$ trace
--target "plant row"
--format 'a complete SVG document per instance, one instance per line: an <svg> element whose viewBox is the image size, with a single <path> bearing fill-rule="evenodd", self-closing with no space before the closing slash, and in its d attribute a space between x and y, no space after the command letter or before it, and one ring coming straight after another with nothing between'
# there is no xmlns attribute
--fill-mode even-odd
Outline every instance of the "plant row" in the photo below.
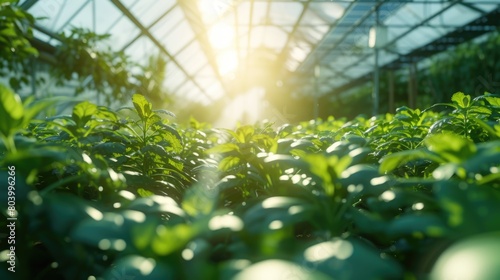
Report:
<svg viewBox="0 0 500 280"><path fill-rule="evenodd" d="M75 103L71 114L41 119L34 118L38 113L55 104L72 100L51 99L22 101L6 87L0 87L0 133L2 138L0 182L7 182L10 167L15 169L15 198L18 224L16 236L17 276L21 279L128 279L301 279L412 279L430 276L437 258L449 244L479 233L500 231L500 220L492 218L500 209L500 131L499 116L500 98L493 94L474 98L457 92L449 103L437 104L425 110L399 108L397 113L349 120L329 118L276 128L265 122L232 130L214 128L193 119L186 125L176 124L173 114L164 110L153 110L151 103L141 95L133 95L133 106L114 111L88 102ZM1 192L2 212L7 216L7 192ZM7 263L2 263L2 279L9 279ZM2 257L9 251L7 245L2 244Z"/></svg>

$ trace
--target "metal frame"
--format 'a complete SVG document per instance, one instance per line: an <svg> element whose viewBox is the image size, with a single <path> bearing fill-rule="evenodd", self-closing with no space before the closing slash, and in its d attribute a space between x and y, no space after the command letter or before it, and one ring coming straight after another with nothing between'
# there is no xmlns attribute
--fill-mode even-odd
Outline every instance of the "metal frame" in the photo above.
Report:
<svg viewBox="0 0 500 280"><path fill-rule="evenodd" d="M461 42L493 30L500 22L497 18L499 14L500 1L486 0L469 1L459 0L429 2L425 0L402 0L398 1L386 0L300 0L232 0L232 6L208 27L203 21L200 10L196 7L197 0L179 0L146 27L129 11L140 1L136 1L128 8L119 0L108 0L123 14L111 25L110 30L124 17L131 21L139 30L139 34L130 39L120 50L124 51L143 36L147 37L185 76L199 91L211 100L212 98L196 79L197 74L204 69L206 65L197 70L193 74L189 74L184 65L178 62L175 56L183 50L171 54L149 30L172 12L177 7L181 9L187 22L193 31L195 37L183 47L190 46L194 41L198 41L207 60L214 73L216 79L227 93L231 90L226 79L221 75L215 56L215 51L209 42L208 31L212 26L231 13L234 13L235 42L236 50L241 65L246 66L251 53L253 29L258 26L268 26L272 23L271 6L273 2L292 3L301 3L302 9L293 24L275 25L287 35L282 49L276 53L276 63L283 65L283 71L278 75L278 79L284 81L291 80L305 88L311 86L311 80L306 78L318 63L331 74L327 78L338 76L350 81L335 87L333 82L328 84L331 88L330 93L335 94L370 80L372 73L353 78L343 72L363 64L373 65L366 61L373 57L373 53L364 51L357 53L345 46L347 41L364 36L365 32L373 25L376 11L386 6L389 13L397 11L402 7L413 4L444 5L443 8L413 25L403 24L392 24L389 28L408 28L392 40L382 49L397 55L396 59L380 67L388 69L395 69L409 63L414 63L427 56L435 54ZM406 54L397 53L390 49L390 46L403 39L416 29L424 26L448 28L447 34L422 47L413 50ZM480 14L483 19L458 28L444 23L437 25L429 25L431 21L456 5L460 5ZM322 24L311 24L303 20L307 12L312 12L323 21L328 20L310 7L311 3L341 3L345 8L341 17L333 21ZM294 74L288 73L284 66L288 59L291 45L298 41L303 41L312 46L305 58L299 65ZM55 38L55 34L65 28L90 2L92 6L92 28L96 31L96 0L86 0L58 30L47 30L36 25L35 28ZM238 8L244 3L248 3L250 7L249 11L248 35L242 35L241 29L242 25L238 23ZM335 69L325 58L334 55L354 57L355 62L341 69ZM302 28L318 28L322 26L328 28L318 42L303 37L298 30ZM264 23L258 22L254 24L255 3L267 3L264 13L265 19ZM495 4L497 7L495 15L478 7L479 4ZM26 10L33 8L38 0L26 0L20 7ZM467 26L482 25L487 25L483 30L467 30ZM249 36L245 47L240 42L241 36ZM352 16L360 16L352 23ZM62 8L55 17L61 17ZM247 56L242 57L245 49ZM174 91L183 86L181 83Z"/></svg>

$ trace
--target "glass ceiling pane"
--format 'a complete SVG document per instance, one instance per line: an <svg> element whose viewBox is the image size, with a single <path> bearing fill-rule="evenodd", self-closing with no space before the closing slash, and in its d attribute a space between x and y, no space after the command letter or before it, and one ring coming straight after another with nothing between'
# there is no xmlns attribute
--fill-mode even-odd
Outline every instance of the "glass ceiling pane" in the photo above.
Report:
<svg viewBox="0 0 500 280"><path fill-rule="evenodd" d="M316 14L323 19L331 23L336 21L337 20L344 14L345 8L346 6L347 8L348 3L334 3L330 2L324 3L319 3L313 2L309 4L312 10L313 9Z"/></svg>
<svg viewBox="0 0 500 280"><path fill-rule="evenodd" d="M96 9L95 8L96 16L96 29L95 33L102 34L110 33L109 31L113 24L115 24L119 18L123 16L122 12L114 5L109 1L95 1ZM113 42L118 36L119 38L119 33L112 32L111 34L114 35Z"/></svg>
<svg viewBox="0 0 500 280"><path fill-rule="evenodd" d="M126 45L130 42L130 40L134 38L140 34L140 30L126 17L121 17L118 21L111 26L107 33L111 34L110 42L110 46L115 50L120 50Z"/></svg>
<svg viewBox="0 0 500 280"><path fill-rule="evenodd" d="M268 5L268 3L264 2L253 2L253 13L252 24L262 24L266 23L266 17ZM248 14L250 11L251 10L247 10Z"/></svg>
<svg viewBox="0 0 500 280"><path fill-rule="evenodd" d="M39 1L34 4L28 11L36 18L41 18L36 22L41 26L49 30L54 31L59 29L61 25L69 20L71 16L87 3L87 0L75 0L72 5L67 5L67 1L46 0L48 1Z"/></svg>
<svg viewBox="0 0 500 280"><path fill-rule="evenodd" d="M309 25L319 25L326 24L327 22L323 20L315 13L309 9L305 12L305 13L302 19L301 23L306 23Z"/></svg>
<svg viewBox="0 0 500 280"><path fill-rule="evenodd" d="M221 98L223 95L224 91L220 83L218 82L217 82L209 88L207 90L207 94L214 100Z"/></svg>
<svg viewBox="0 0 500 280"><path fill-rule="evenodd" d="M143 26L148 26L155 20L170 9L174 5L176 4L176 0L164 0L160 1L156 0L141 0L136 3L129 9L136 18L141 22Z"/></svg>
<svg viewBox="0 0 500 280"><path fill-rule="evenodd" d="M129 56L135 61L145 66L148 61L149 56L159 54L159 49L155 46L151 40L145 36L141 36L140 38L135 41L132 45L125 49L125 53Z"/></svg>
<svg viewBox="0 0 500 280"><path fill-rule="evenodd" d="M94 31L94 16L92 3L90 0L89 3L83 6L83 9L79 10L77 14L73 17L69 19L68 18L69 22L64 21L60 23L66 23L68 24L63 24L57 27L57 30L62 30L66 31L72 29L70 28L76 27L85 28ZM68 5L66 6L72 6L70 5L72 4ZM62 12L65 13L67 12Z"/></svg>
<svg viewBox="0 0 500 280"><path fill-rule="evenodd" d="M240 4L239 4L236 11L237 11L237 16L238 24L248 26L250 21L250 3L248 2L244 2Z"/></svg>
<svg viewBox="0 0 500 280"><path fill-rule="evenodd" d="M459 27L466 24L470 22L479 16L479 12L474 11L464 6L457 5L444 12L439 16L428 22L432 27L433 25L438 26L447 25Z"/></svg>
<svg viewBox="0 0 500 280"><path fill-rule="evenodd" d="M266 26L264 33L263 44L265 47L276 50L276 51L281 52L281 51L285 45L288 35L283 31L277 27L271 26Z"/></svg>
<svg viewBox="0 0 500 280"><path fill-rule="evenodd" d="M170 90L174 90L178 88L179 86L180 85L186 81L186 77L184 73L173 63L168 63L167 66L166 77L164 82L164 86L168 89Z"/></svg>
<svg viewBox="0 0 500 280"><path fill-rule="evenodd" d="M149 31L157 38L161 38L165 36L170 33L171 30L181 22L185 20L184 15L179 7L176 7L170 12L168 16L165 17L152 27Z"/></svg>
<svg viewBox="0 0 500 280"><path fill-rule="evenodd" d="M287 25L291 26L295 24L301 13L303 9L303 5L299 3L295 2L272 2L271 5L270 15L272 23L278 25Z"/></svg>
<svg viewBox="0 0 500 280"><path fill-rule="evenodd" d="M175 55L176 61L183 65L186 70L188 74L193 75L203 66L207 64L207 60L201 48L199 43L195 41L181 51L179 54Z"/></svg>
<svg viewBox="0 0 500 280"><path fill-rule="evenodd" d="M158 39L167 50L169 53L174 54L181 50L187 43L193 39L194 34L191 28L187 22L183 21L173 30L165 37Z"/></svg>

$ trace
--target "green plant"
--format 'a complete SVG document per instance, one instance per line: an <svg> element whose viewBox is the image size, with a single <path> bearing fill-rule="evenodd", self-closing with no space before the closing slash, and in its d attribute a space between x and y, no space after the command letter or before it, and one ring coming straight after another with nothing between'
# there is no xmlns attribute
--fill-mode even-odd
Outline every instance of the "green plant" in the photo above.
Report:
<svg viewBox="0 0 500 280"><path fill-rule="evenodd" d="M12 88L16 90L20 89L24 85L28 85L30 82L31 69L30 64L30 60L38 56L38 52L31 44L29 40L32 38L32 26L35 20L34 17L16 5L18 1L14 0L2 0L0 3L0 56L2 59L0 63L0 74L6 77L10 76L9 83Z"/></svg>

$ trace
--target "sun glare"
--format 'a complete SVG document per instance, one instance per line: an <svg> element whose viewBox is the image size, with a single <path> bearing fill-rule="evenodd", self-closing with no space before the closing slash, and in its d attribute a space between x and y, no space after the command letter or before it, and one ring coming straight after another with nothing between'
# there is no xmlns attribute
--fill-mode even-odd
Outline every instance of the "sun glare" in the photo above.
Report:
<svg viewBox="0 0 500 280"><path fill-rule="evenodd" d="M209 39L211 44L213 48L218 49L224 49L232 47L234 42L234 28L231 26L224 23L220 23L215 25L210 29L209 34Z"/></svg>
<svg viewBox="0 0 500 280"><path fill-rule="evenodd" d="M217 56L217 64L219 69L220 75L225 76L235 71L238 66L238 56L236 51L226 51Z"/></svg>
<svg viewBox="0 0 500 280"><path fill-rule="evenodd" d="M225 127L234 127L237 123L244 124L253 124L259 120L264 109L262 103L263 105L264 89L262 88L253 88L247 92L234 98L225 108L221 115L220 119L217 121L216 126Z"/></svg>

